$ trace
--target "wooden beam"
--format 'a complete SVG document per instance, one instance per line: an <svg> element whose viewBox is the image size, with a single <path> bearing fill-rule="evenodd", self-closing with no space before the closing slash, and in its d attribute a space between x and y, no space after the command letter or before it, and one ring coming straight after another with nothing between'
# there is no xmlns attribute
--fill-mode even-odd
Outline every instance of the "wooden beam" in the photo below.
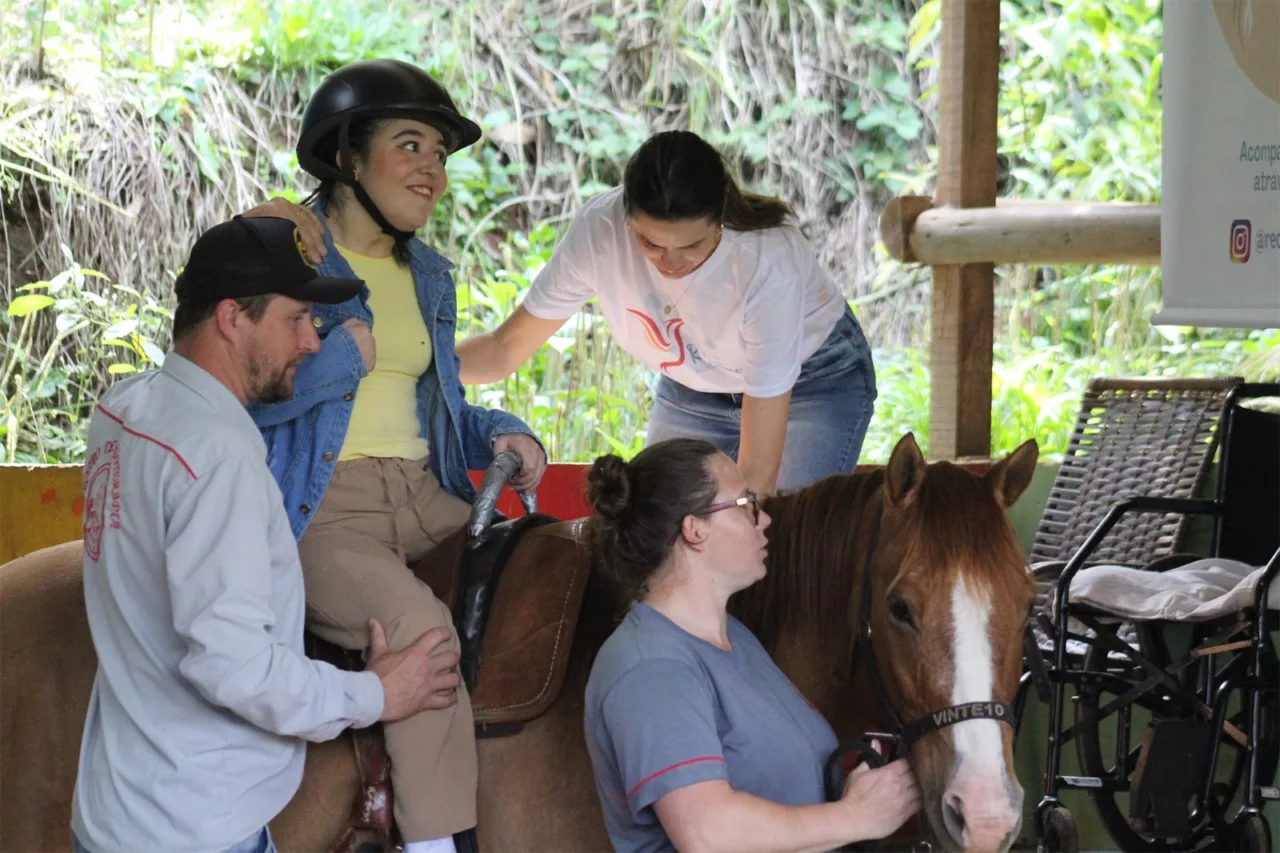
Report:
<svg viewBox="0 0 1280 853"><path fill-rule="evenodd" d="M909 241L919 215L933 208L933 198L920 196L902 196L891 199L883 211L879 219L879 228L882 240L890 256L900 261L911 263L918 262Z"/></svg>
<svg viewBox="0 0 1280 853"><path fill-rule="evenodd" d="M1160 205L998 199L994 208L932 207L929 199L910 196L890 200L880 220L882 238L890 254L899 260L937 265L975 263L1018 264L1129 264L1155 266L1160 264Z"/></svg>
<svg viewBox="0 0 1280 853"><path fill-rule="evenodd" d="M939 167L935 206L990 207L996 204L997 111L1000 55L999 0L942 0L940 76ZM931 302L931 375L929 457L937 459L990 455L994 278L992 263L961 265L935 266Z"/></svg>

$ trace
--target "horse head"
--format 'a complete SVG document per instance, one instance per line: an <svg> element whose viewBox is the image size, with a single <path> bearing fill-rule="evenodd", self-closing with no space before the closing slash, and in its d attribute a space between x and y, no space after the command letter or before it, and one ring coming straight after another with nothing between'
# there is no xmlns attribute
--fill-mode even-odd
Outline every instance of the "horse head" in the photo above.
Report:
<svg viewBox="0 0 1280 853"><path fill-rule="evenodd" d="M902 720L910 759L922 787L926 814L938 840L946 849L1006 851L1020 828L1023 792L1014 772L1012 706L1021 672L1022 638L1035 591L1022 551L1005 514L1030 483L1039 449L1029 440L980 477L948 462L926 463L912 434L898 442L884 474L874 552L863 578L871 583L862 609L870 611L861 636L874 649L869 660L878 665L890 715Z"/></svg>

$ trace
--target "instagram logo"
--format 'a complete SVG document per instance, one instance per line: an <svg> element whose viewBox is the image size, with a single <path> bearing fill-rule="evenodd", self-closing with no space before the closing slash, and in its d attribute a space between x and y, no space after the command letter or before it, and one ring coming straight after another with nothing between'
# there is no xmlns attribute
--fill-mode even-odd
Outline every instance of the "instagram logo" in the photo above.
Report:
<svg viewBox="0 0 1280 853"><path fill-rule="evenodd" d="M1231 263L1247 263L1251 255L1252 233L1251 221L1245 219L1238 219L1232 222L1230 233L1230 250L1229 255Z"/></svg>

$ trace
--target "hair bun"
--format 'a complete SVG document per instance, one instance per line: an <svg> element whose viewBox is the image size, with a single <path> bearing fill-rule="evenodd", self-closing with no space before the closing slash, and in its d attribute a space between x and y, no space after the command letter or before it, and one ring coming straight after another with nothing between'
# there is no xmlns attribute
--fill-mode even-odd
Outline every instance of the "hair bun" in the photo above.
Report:
<svg viewBox="0 0 1280 853"><path fill-rule="evenodd" d="M628 464L619 456L610 454L598 458L594 463L587 477L590 502L594 511L607 521L617 521L628 508L631 492L630 472Z"/></svg>

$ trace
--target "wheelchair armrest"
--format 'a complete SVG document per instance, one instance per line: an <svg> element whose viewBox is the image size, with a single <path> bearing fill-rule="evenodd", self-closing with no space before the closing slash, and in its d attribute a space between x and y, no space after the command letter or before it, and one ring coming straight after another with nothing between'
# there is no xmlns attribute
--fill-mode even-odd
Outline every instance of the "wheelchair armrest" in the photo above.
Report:
<svg viewBox="0 0 1280 853"><path fill-rule="evenodd" d="M1262 638L1267 636L1269 629L1267 625L1268 617L1270 588L1280 575L1280 547L1267 563L1255 591L1255 630L1261 646Z"/></svg>
<svg viewBox="0 0 1280 853"><path fill-rule="evenodd" d="M1065 654L1067 622L1070 583L1105 537L1126 513L1141 512L1175 513L1187 515L1220 515L1223 511L1223 505L1215 499L1191 499L1144 496L1133 496L1114 505L1067 562L1058 579L1052 611L1057 635L1055 652L1059 655Z"/></svg>
<svg viewBox="0 0 1280 853"><path fill-rule="evenodd" d="M1058 584L1059 598L1069 590L1070 581L1081 568L1111 530L1127 512L1139 512L1177 513L1187 515L1220 515L1224 509L1218 501L1211 499L1189 499L1135 496L1114 505L1067 562L1059 577ZM1066 603L1065 599L1055 603L1060 607Z"/></svg>

